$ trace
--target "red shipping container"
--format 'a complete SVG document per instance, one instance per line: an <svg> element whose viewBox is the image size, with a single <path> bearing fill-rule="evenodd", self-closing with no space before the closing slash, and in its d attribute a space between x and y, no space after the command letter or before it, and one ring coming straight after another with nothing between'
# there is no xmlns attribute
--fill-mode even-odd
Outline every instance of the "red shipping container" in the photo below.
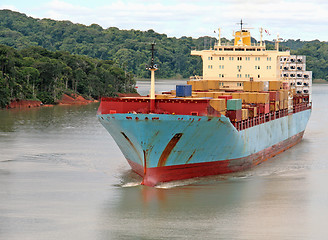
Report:
<svg viewBox="0 0 328 240"><path fill-rule="evenodd" d="M279 101L280 96L279 91L261 91L261 93L269 93L269 96L270 102L277 101Z"/></svg>
<svg viewBox="0 0 328 240"><path fill-rule="evenodd" d="M217 97L220 99L225 99L227 104L227 100L232 99L232 95L222 95Z"/></svg>
<svg viewBox="0 0 328 240"><path fill-rule="evenodd" d="M270 104L257 104L258 109L258 113L262 114L266 114L270 112Z"/></svg>
<svg viewBox="0 0 328 240"><path fill-rule="evenodd" d="M231 121L232 122L237 122L242 120L242 110L240 109L238 110L228 110L226 114L227 118L228 116Z"/></svg>

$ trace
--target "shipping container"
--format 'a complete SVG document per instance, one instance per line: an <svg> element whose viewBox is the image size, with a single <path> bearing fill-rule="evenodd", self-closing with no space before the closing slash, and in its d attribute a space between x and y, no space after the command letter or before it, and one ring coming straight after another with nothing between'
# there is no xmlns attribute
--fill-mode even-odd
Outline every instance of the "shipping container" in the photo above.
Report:
<svg viewBox="0 0 328 240"><path fill-rule="evenodd" d="M269 91L279 91L282 87L282 82L280 81L269 81Z"/></svg>
<svg viewBox="0 0 328 240"><path fill-rule="evenodd" d="M249 102L247 103L257 103L257 93L250 92L248 95L248 100Z"/></svg>
<svg viewBox="0 0 328 240"><path fill-rule="evenodd" d="M210 102L210 106L214 108L215 110L220 112L225 110L226 108L226 103L225 99L211 99Z"/></svg>
<svg viewBox="0 0 328 240"><path fill-rule="evenodd" d="M268 104L264 104L261 103L257 104L257 109L259 114L266 114L270 112L270 106L269 102Z"/></svg>
<svg viewBox="0 0 328 240"><path fill-rule="evenodd" d="M257 117L258 113L257 115L257 107L250 107L248 108L249 112L249 117Z"/></svg>
<svg viewBox="0 0 328 240"><path fill-rule="evenodd" d="M247 92L242 92L244 93L240 93L240 98L242 99L242 103L249 103L249 93Z"/></svg>
<svg viewBox="0 0 328 240"><path fill-rule="evenodd" d="M227 103L227 100L232 99L232 96L230 95L222 95L217 97L220 99L225 99Z"/></svg>
<svg viewBox="0 0 328 240"><path fill-rule="evenodd" d="M252 92L257 92L264 91L264 83L261 81L255 81L251 82L252 86Z"/></svg>
<svg viewBox="0 0 328 240"><path fill-rule="evenodd" d="M270 104L270 112L280 111L279 110L279 105L280 105L279 101L271 101Z"/></svg>
<svg viewBox="0 0 328 240"><path fill-rule="evenodd" d="M211 90L218 90L219 88L219 81L217 80L209 80L208 83L208 89Z"/></svg>
<svg viewBox="0 0 328 240"><path fill-rule="evenodd" d="M238 110L242 108L242 100L240 99L230 99L228 100L227 101L227 110Z"/></svg>
<svg viewBox="0 0 328 240"><path fill-rule="evenodd" d="M232 95L232 99L240 99L240 93L238 92L234 92L230 94Z"/></svg>
<svg viewBox="0 0 328 240"><path fill-rule="evenodd" d="M190 85L176 85L176 96L179 97L187 97L192 96L192 86Z"/></svg>
<svg viewBox="0 0 328 240"><path fill-rule="evenodd" d="M250 81L245 81L243 85L243 90L246 92L251 92L252 90L252 82Z"/></svg>
<svg viewBox="0 0 328 240"><path fill-rule="evenodd" d="M207 90L207 82L204 80L200 80L198 81L194 81L193 86L194 86L194 90L197 91L203 91Z"/></svg>
<svg viewBox="0 0 328 240"><path fill-rule="evenodd" d="M242 120L245 120L249 118L249 110L247 109L242 109Z"/></svg>
<svg viewBox="0 0 328 240"><path fill-rule="evenodd" d="M213 93L213 97L216 98L218 98L218 96L221 96L225 94L224 92L211 92Z"/></svg>
<svg viewBox="0 0 328 240"><path fill-rule="evenodd" d="M269 95L269 93L257 93L257 96L256 103L269 104L270 100Z"/></svg>
<svg viewBox="0 0 328 240"><path fill-rule="evenodd" d="M237 122L241 121L242 117L242 110L240 109L238 110L227 110L226 116L229 117L232 122Z"/></svg>

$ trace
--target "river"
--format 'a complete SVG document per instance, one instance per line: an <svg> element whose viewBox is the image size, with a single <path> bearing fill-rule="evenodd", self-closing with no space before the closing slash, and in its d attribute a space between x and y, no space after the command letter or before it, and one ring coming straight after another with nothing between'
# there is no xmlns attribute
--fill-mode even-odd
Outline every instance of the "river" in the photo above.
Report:
<svg viewBox="0 0 328 240"><path fill-rule="evenodd" d="M0 240L83 239L252 239L327 239L328 233L328 109L328 85L313 85L313 112L302 142L291 149L250 170L238 173L162 184L155 188L140 186L141 178L131 171L119 149L111 137L98 121L96 115L98 104L92 104L84 106L64 106L46 107L24 110L0 110ZM171 89L175 81L158 81L157 89L162 91ZM150 82L138 82L138 92L147 93Z"/></svg>

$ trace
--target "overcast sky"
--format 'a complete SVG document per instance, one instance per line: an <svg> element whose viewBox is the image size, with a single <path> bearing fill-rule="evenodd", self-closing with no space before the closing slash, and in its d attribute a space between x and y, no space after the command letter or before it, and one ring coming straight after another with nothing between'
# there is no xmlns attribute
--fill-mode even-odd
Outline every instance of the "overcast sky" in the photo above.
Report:
<svg viewBox="0 0 328 240"><path fill-rule="evenodd" d="M224 0L220 1L212 0L182 0L178 1L168 0L79 0L0 0L0 9L9 9L23 13L36 18L49 18L57 20L69 20L73 22L88 25L96 23L105 28L114 26L122 29L153 30L159 33L164 33L171 37L191 36L197 38L203 36L216 36L214 30L222 27L222 36L231 39L233 30L238 30L237 22L241 19L246 23L245 27L251 28L252 36L259 39L259 28L263 26L271 35L264 34L265 39L272 40L278 33L282 39L320 40L328 41L328 0L244 0Z"/></svg>

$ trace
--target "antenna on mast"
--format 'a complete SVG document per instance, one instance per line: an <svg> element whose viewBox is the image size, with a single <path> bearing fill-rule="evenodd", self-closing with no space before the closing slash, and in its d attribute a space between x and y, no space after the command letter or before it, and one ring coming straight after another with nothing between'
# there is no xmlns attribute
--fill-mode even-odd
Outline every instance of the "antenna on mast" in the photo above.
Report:
<svg viewBox="0 0 328 240"><path fill-rule="evenodd" d="M146 69L150 71L151 71L151 80L150 97L150 112L154 112L155 108L155 71L158 70L157 65L158 64L154 64L154 59L155 45L156 45L154 41L151 45L151 53L152 53L151 57L151 61L150 66L149 65Z"/></svg>
<svg viewBox="0 0 328 240"><path fill-rule="evenodd" d="M243 25L246 25L246 23L243 23L242 18L239 23L235 23L239 25L240 23L240 30L242 33L243 27Z"/></svg>

